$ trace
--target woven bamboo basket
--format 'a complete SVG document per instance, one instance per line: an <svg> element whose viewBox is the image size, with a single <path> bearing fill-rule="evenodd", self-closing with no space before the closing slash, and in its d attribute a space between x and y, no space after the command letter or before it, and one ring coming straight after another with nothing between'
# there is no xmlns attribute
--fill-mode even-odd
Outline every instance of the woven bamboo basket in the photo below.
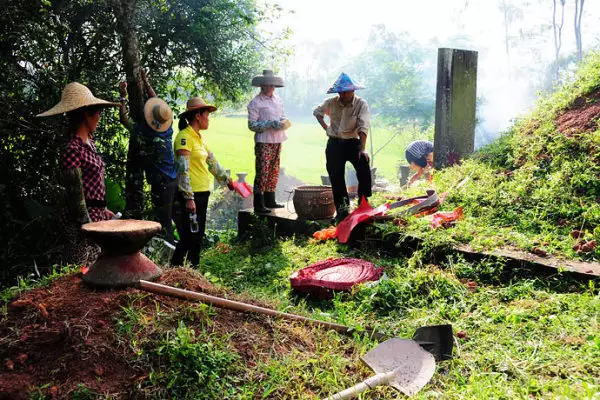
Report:
<svg viewBox="0 0 600 400"><path fill-rule="evenodd" d="M327 219L332 218L335 212L335 208L331 186L300 186L295 188L293 199L294 208L300 219L314 220Z"/></svg>

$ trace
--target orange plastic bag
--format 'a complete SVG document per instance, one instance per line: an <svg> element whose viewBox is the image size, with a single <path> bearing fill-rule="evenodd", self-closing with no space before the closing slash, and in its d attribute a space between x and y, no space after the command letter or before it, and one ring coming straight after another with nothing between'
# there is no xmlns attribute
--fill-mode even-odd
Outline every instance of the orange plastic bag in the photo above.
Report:
<svg viewBox="0 0 600 400"><path fill-rule="evenodd" d="M331 226L328 228L326 228L319 231L313 233L313 237L318 240L325 241L330 239L334 239L336 236L336 227Z"/></svg>
<svg viewBox="0 0 600 400"><path fill-rule="evenodd" d="M441 226L446 228L449 223L462 219L463 215L463 211L462 207L457 207L454 211L450 212L440 212L433 214L431 224L432 228L437 228Z"/></svg>

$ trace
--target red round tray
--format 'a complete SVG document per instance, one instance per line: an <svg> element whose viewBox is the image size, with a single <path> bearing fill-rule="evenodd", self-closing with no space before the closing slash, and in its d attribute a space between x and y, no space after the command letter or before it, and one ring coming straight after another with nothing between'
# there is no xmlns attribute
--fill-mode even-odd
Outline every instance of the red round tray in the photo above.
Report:
<svg viewBox="0 0 600 400"><path fill-rule="evenodd" d="M303 293L312 293L321 295L330 290L342 290L347 291L351 290L354 285L369 281L375 281L379 279L383 273L383 268L379 268L369 261L353 258L342 258L338 259L329 259L317 262L293 273L290 277L290 282L293 289L298 292Z"/></svg>

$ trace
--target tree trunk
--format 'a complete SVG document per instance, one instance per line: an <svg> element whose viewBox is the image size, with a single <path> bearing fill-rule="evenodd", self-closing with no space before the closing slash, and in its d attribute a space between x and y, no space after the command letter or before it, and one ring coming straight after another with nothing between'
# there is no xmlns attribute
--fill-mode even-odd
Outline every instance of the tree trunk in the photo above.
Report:
<svg viewBox="0 0 600 400"><path fill-rule="evenodd" d="M129 100L129 108L130 118L136 122L142 121L144 104L140 68L140 61L139 46L135 22L135 16L136 0L113 0L114 9L123 52L123 62L128 84L127 88ZM132 218L141 218L143 207L143 173L140 144L136 133L132 131L130 136L126 168L126 210Z"/></svg>
<svg viewBox="0 0 600 400"><path fill-rule="evenodd" d="M575 31L576 45L577 56L580 62L583 56L582 46L581 29L581 21L583 12L584 0L575 0L575 6L574 27Z"/></svg>
<svg viewBox="0 0 600 400"><path fill-rule="evenodd" d="M559 0L561 4L561 20L560 25L557 24L556 17L556 0L553 0L553 29L554 37L555 59L555 82L558 84L560 77L559 73L560 69L559 58L562 45L562 29L564 24L564 20L565 6L566 0Z"/></svg>
<svg viewBox="0 0 600 400"><path fill-rule="evenodd" d="M501 9L503 13L504 21L505 39L504 37L505 43L505 49L507 64L507 75L510 81L511 71L510 53L509 42L509 23L510 25L508 11L508 6L504 0L501 3Z"/></svg>

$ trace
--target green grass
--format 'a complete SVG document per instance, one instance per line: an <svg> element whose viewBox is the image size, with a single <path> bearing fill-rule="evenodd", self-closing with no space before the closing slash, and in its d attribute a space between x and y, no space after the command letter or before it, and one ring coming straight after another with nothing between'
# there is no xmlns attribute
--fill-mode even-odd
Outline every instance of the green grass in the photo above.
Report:
<svg viewBox="0 0 600 400"><path fill-rule="evenodd" d="M231 251L224 254L212 249L204 251L199 269L214 282L237 292L272 301L282 310L330 320L360 328L370 324L399 337L410 337L418 326L451 322L456 332L463 331L467 337L457 339L455 360L438 363L438 370L431 383L415 399L443 398L454 399L506 398L511 399L534 397L548 398L595 399L600 390L600 297L593 282L587 285L559 275L546 279L529 278L514 276L508 281L502 277L502 266L487 261L473 264L455 257L443 265L425 265L418 255L411 259L383 257L376 252L358 252L333 243L311 244L301 240L285 240L257 249L251 242L234 245ZM326 334L311 354L294 353L285 357L276 356L250 373L248 381L238 387L239 398L254 398L269 394L274 398L322 398L355 383L365 373L357 357L375 345L373 341L355 339L354 343L347 344L336 334ZM362 287L352 295L338 295L331 301L309 301L293 296L287 279L291 272L318 260L342 255L362 257L384 267L389 279L373 287ZM377 388L363 398L392 398L394 391L388 388ZM479 284L474 291L468 290L459 279L473 279Z"/></svg>
<svg viewBox="0 0 600 400"><path fill-rule="evenodd" d="M439 265L427 264L427 252L418 252L410 258L385 256L378 249L358 250L334 242L314 243L303 238L274 240L266 227L258 226L249 241L239 242L230 235L222 235L231 247L225 254L213 246L203 250L199 270L215 284L232 292L269 303L276 309L353 326L358 330L370 325L393 336L410 338L418 326L451 323L457 336L454 359L438 363L434 378L414 399L523 399L527 398L598 399L600 391L600 296L596 282L582 283L560 274L542 279L505 273L505 266L498 262L469 263L456 256ZM220 310L196 302L184 307L171 307L150 294L131 293L129 302L115 318L115 333L123 348L130 348L133 360L149 376L128 389L129 396L141 398L270 399L320 399L352 385L369 376L370 372L360 361L359 357L377 345L376 341L358 336L348 338L329 331L308 328L305 342L288 352L269 349L252 365L243 365L230 334L216 334L211 321ZM387 279L374 286L357 287L352 294L338 294L330 301L313 301L294 295L289 285L289 275L294 271L318 260L343 256L360 257L384 268ZM270 329L282 344L289 340L287 333L297 325L275 320ZM363 399L389 399L398 396L393 388L377 387L364 394ZM82 387L78 392L81 398L101 398ZM32 398L41 395L45 388L32 388ZM466 278L478 284L470 289L463 283ZM6 300L15 294L6 292ZM27 290L24 282L19 290Z"/></svg>
<svg viewBox="0 0 600 400"><path fill-rule="evenodd" d="M587 115L589 121L581 120L575 133L559 131L559 119L568 109L586 115L580 107L598 102L600 53L589 55L574 80L547 97L540 99L531 114L512 127L496 142L478 151L471 159L463 161L462 165L435 172L434 184L438 192L450 191L443 211L462 206L465 218L452 229L432 231L424 219L408 218L408 227L382 227L383 234L394 230L420 236L431 244L446 244L465 243L476 249L492 249L506 247L588 261L600 261L600 247L584 252L577 245L583 241L600 243L600 144L600 131L594 123L597 117ZM424 189L420 187L402 193L406 197L422 194ZM458 190L453 187L467 177L467 182ZM379 205L384 199L375 197L372 202ZM574 239L578 232L583 232L583 238Z"/></svg>
<svg viewBox="0 0 600 400"><path fill-rule="evenodd" d="M293 126L288 130L288 140L283 144L281 161L281 165L287 173L295 176L306 183L320 184L320 175L327 175L326 169L325 152L327 138L323 130L313 117L303 119L292 119ZM254 179L254 150L253 133L247 129L247 118L216 117L211 119L209 128L206 132L209 146L224 167L236 172L249 172L249 182ZM431 136L431 132L427 133L408 130L397 136L380 152L376 155L374 166L378 168L378 173L387 179L397 181L398 163L405 164L404 152L406 147L412 140L425 139ZM373 145L376 151L393 137L395 131L389 128L378 126L375 121L373 128Z"/></svg>

